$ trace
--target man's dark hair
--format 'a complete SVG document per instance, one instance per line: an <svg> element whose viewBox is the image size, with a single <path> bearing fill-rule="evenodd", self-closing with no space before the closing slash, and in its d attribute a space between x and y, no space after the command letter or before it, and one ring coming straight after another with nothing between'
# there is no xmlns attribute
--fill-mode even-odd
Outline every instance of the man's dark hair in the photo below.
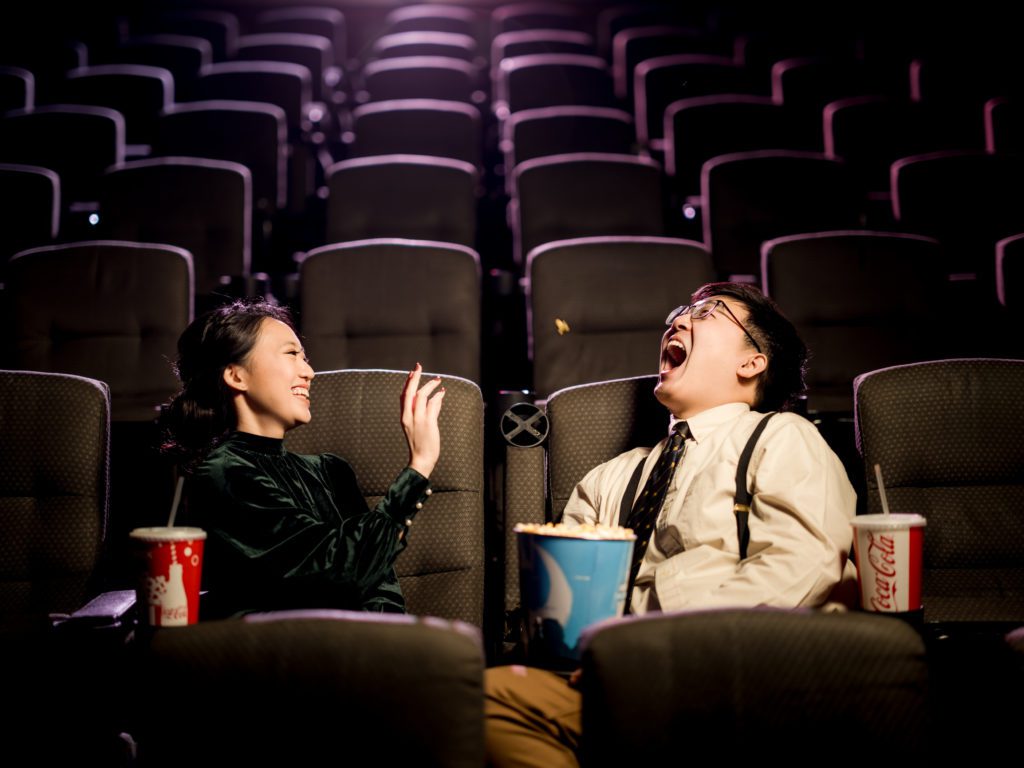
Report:
<svg viewBox="0 0 1024 768"><path fill-rule="evenodd" d="M753 285L737 283L722 282L704 285L691 295L691 303L713 296L725 296L739 301L747 309L748 315L744 325L760 346L769 361L766 369L759 377L755 406L762 411L793 409L806 390L805 376L808 354L807 347L792 324L782 313L776 303Z"/></svg>

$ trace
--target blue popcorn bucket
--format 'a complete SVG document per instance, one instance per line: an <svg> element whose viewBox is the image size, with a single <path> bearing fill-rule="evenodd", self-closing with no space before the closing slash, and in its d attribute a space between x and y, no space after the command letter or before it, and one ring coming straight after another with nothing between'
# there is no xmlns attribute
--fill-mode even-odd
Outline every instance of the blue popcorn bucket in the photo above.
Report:
<svg viewBox="0 0 1024 768"><path fill-rule="evenodd" d="M528 658L541 666L575 666L580 657L579 639L583 629L594 622L622 615L635 536L621 539L602 538L594 534L567 529L541 534L516 526L519 553L521 602L524 614L524 642Z"/></svg>

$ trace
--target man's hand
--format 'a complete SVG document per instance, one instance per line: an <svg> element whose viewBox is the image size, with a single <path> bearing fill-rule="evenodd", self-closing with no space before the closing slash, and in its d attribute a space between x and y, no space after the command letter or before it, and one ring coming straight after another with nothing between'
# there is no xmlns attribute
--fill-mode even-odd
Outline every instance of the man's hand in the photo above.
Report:
<svg viewBox="0 0 1024 768"><path fill-rule="evenodd" d="M410 453L409 466L425 477L429 477L439 457L440 451L440 440L438 420L445 392L443 387L438 390L441 380L438 376L419 388L422 367L418 362L416 367L410 372L400 398L401 408L401 421L406 437Z"/></svg>

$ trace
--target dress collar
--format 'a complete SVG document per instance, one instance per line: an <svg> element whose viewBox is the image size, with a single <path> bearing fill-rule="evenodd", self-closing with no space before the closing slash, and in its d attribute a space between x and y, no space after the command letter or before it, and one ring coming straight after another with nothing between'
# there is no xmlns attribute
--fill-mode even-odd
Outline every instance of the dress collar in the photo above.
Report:
<svg viewBox="0 0 1024 768"><path fill-rule="evenodd" d="M255 452L266 455L273 456L284 455L285 451L283 439L267 437L239 431L236 431L227 438L227 442L247 448Z"/></svg>
<svg viewBox="0 0 1024 768"><path fill-rule="evenodd" d="M726 423L733 420L750 411L749 405L745 403L729 403L708 409L685 420L689 427L689 438L698 443L717 428ZM679 420L672 416L670 422L670 431Z"/></svg>

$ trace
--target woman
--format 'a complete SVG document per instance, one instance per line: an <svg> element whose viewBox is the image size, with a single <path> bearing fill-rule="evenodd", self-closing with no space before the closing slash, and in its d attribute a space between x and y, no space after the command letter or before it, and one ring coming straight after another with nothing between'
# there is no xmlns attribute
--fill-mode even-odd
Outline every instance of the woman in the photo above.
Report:
<svg viewBox="0 0 1024 768"><path fill-rule="evenodd" d="M309 389L314 376L287 311L263 302L236 302L198 317L179 337L177 370L183 389L164 410L168 449L178 454L186 472L186 505L179 517L207 531L203 581L209 595L203 616L303 607L325 607L393 612L404 612L404 602L394 569L395 560L405 546L409 523L430 495L428 479L440 454L438 418L445 392L438 377L420 387L420 364L409 374L401 396L401 421L409 447L410 460L376 508L369 511L349 464L335 455L306 456L289 453L282 444L286 431L311 420Z"/></svg>

